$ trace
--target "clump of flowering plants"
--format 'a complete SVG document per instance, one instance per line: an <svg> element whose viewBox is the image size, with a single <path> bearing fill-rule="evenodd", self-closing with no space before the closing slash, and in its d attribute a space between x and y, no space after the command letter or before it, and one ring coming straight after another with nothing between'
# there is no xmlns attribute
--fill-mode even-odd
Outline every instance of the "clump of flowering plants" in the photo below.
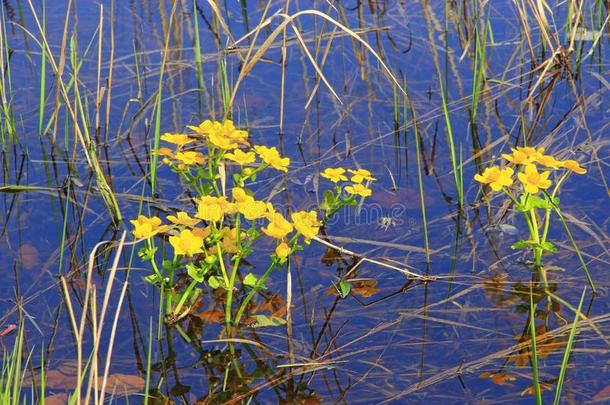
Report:
<svg viewBox="0 0 610 405"><path fill-rule="evenodd" d="M547 289L548 283L546 271L542 264L542 253L556 253L558 248L548 239L550 222L553 212L557 215L574 247L591 287L595 289L585 263L579 250L575 243L560 209L557 194L564 180L571 174L585 174L587 170L574 160L559 160L551 155L544 154L545 148L523 147L512 148L512 153L501 155L508 163L505 167L493 166L485 168L483 172L474 176L476 181L491 188L492 192L502 191L513 203L516 210L522 213L528 228L530 236L529 240L522 240L512 245L513 249L527 249L532 250L534 265ZM514 184L517 179L519 184Z"/></svg>
<svg viewBox="0 0 610 405"><path fill-rule="evenodd" d="M171 324L186 316L201 294L204 286L225 291L225 320L227 327L238 325L255 294L265 289L265 282L274 270L283 268L293 253L304 248L318 233L325 220L343 207L357 204L356 199L371 196L370 182L376 179L365 169L347 170L352 180L347 184L346 170L342 168L326 168L321 175L334 183L333 188L325 192L324 200L318 210L296 211L286 215L275 207L272 201L257 200L251 186L261 172L271 170L287 173L291 159L281 156L275 147L252 145L247 131L238 129L230 119L223 122L206 120L197 126L188 126L190 133L164 134L160 139L173 147L161 147L155 152L164 157L162 162L183 179L194 199L193 209L171 213L164 218L140 216L132 221L134 237L147 241L140 251L140 257L150 261L153 273L145 279L162 290L165 300L165 320ZM243 269L249 268L248 257L261 251L254 244L259 238L269 238L275 245L266 270L258 275ZM163 250L162 265L158 265L157 238L167 241L172 248L170 252ZM281 318L257 315L257 323L268 325L284 323Z"/></svg>

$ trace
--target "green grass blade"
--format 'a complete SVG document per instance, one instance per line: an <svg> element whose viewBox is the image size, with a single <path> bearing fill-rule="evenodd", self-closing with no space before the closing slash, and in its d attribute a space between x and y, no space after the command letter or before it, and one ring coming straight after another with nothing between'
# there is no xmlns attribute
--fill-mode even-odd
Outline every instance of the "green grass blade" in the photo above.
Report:
<svg viewBox="0 0 610 405"><path fill-rule="evenodd" d="M535 319L535 314L536 306L533 300L533 292L530 283L530 328L531 350L531 362L532 374L534 389L534 393L537 405L541 405L542 403L541 391L540 386L538 370L538 362L537 349Z"/></svg>
<svg viewBox="0 0 610 405"><path fill-rule="evenodd" d="M582 292L580 301L570 332L563 359L555 393L554 401L554 405L558 405L561 397L561 393L562 387L565 377L573 343L574 337L576 333L576 328L583 304L586 291L586 286Z"/></svg>

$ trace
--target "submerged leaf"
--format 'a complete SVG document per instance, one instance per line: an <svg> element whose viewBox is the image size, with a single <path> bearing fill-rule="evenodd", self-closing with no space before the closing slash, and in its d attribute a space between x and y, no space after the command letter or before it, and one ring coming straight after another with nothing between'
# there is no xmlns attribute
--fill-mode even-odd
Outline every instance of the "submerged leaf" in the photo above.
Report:
<svg viewBox="0 0 610 405"><path fill-rule="evenodd" d="M351 289L354 294L359 295L365 298L368 298L378 293L381 290L375 286L377 286L377 280L373 279L365 280L357 281L352 283L352 287Z"/></svg>
<svg viewBox="0 0 610 405"><path fill-rule="evenodd" d="M211 309L197 314L198 317L201 318L204 323L220 323L224 320L224 316L225 316L224 312L218 309Z"/></svg>
<svg viewBox="0 0 610 405"><path fill-rule="evenodd" d="M281 326L287 323L283 318L275 316L269 316L259 314L251 316L255 321L250 325L254 328L274 326Z"/></svg>

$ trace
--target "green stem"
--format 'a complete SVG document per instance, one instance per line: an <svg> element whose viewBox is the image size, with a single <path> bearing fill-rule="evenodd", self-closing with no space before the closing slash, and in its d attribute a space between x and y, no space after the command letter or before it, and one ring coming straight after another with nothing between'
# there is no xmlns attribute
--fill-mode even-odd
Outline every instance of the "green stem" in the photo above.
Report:
<svg viewBox="0 0 610 405"><path fill-rule="evenodd" d="M558 180L550 196L545 190L544 192L548 199L551 205L554 205L553 200L560 187L562 183L568 176L569 172L567 172ZM546 209L544 226L542 240L543 244L545 242L547 237L550 223L551 212L551 208Z"/></svg>
<svg viewBox="0 0 610 405"><path fill-rule="evenodd" d="M227 288L230 286L230 282L223 258L222 249L220 242L216 242L217 252L217 254L222 274L225 285Z"/></svg>
<svg viewBox="0 0 610 405"><path fill-rule="evenodd" d="M240 256L236 256L232 268L227 290L227 300L225 310L225 319L227 326L227 331L229 331L231 322L232 311L232 307L233 291L235 283L236 276L238 272L238 268L240 261ZM237 241L239 247L241 243L240 232L240 216L237 214L235 227L237 234Z"/></svg>
<svg viewBox="0 0 610 405"><path fill-rule="evenodd" d="M196 280L193 280L189 285L183 294L178 304L174 310L174 314L179 315L180 311L184 305L190 293L198 283Z"/></svg>
<svg viewBox="0 0 610 405"><path fill-rule="evenodd" d="M548 289L548 282L547 278L546 271L542 266L541 260L542 254L542 249L536 246L533 250L535 267L541 276L545 289ZM532 228L532 235L533 241L537 244L541 244L538 223L536 217L535 208L530 208L529 213L531 218Z"/></svg>
<svg viewBox="0 0 610 405"><path fill-rule="evenodd" d="M210 181L213 188L217 196L221 196L221 194L216 183L216 179L213 168L217 173L217 168L219 159L214 159L213 157L215 149L214 148L210 148L209 150L209 154L208 171L210 177ZM211 163L215 163L214 165ZM212 167L215 166L217 167Z"/></svg>
<svg viewBox="0 0 610 405"><path fill-rule="evenodd" d="M257 292L258 292L259 288L263 286L265 281L270 275L277 265L277 264L274 260L263 275L259 278L255 287L250 290L250 291L241 304L234 321L235 325L239 325L242 316L248 304Z"/></svg>

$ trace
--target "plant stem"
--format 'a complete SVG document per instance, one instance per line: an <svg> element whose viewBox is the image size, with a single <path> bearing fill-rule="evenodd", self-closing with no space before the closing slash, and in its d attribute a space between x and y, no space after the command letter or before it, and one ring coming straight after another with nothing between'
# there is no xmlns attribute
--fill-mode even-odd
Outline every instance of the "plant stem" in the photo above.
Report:
<svg viewBox="0 0 610 405"><path fill-rule="evenodd" d="M277 264L274 260L266 271L258 280L255 288L252 288L241 304L234 321L235 324L238 325L245 310L248 304L257 292L259 288L263 285L266 280L270 275L277 265Z"/></svg>
<svg viewBox="0 0 610 405"><path fill-rule="evenodd" d="M175 311L173 311L175 315L178 315L183 306L187 299L190 293L193 289L198 283L198 281L194 280L193 279L183 294L178 304L174 310Z"/></svg>

